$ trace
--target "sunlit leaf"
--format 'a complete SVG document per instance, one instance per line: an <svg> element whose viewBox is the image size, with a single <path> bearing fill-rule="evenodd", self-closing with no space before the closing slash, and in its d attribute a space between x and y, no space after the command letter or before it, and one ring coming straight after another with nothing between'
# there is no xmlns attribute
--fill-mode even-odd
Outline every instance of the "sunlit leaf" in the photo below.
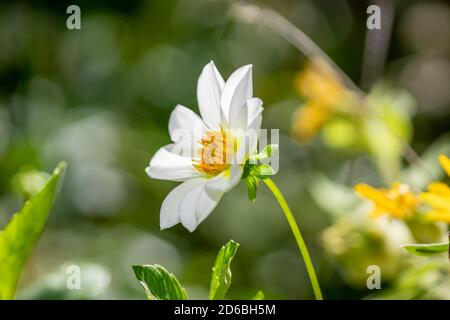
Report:
<svg viewBox="0 0 450 320"><path fill-rule="evenodd" d="M230 267L231 262L235 255L239 246L239 244L231 240L221 248L216 259L212 274L209 299L212 300L220 300L224 299L226 293L231 283L232 274Z"/></svg>
<svg viewBox="0 0 450 320"><path fill-rule="evenodd" d="M278 150L279 146L275 144L272 144L265 146L261 152L256 155L252 156L251 155L251 160L254 161L259 161L267 159L273 156Z"/></svg>
<svg viewBox="0 0 450 320"><path fill-rule="evenodd" d="M55 198L58 186L67 165L62 161L58 166L42 188L24 204L23 208L18 213L14 214L9 223L4 230L0 232L0 299L10 299L14 298L15 291L19 280L22 269L28 257L32 251L38 239L44 228Z"/></svg>
<svg viewBox="0 0 450 320"><path fill-rule="evenodd" d="M426 256L448 252L449 248L449 244L447 243L434 243L430 244L405 244L401 246L411 253L420 256Z"/></svg>
<svg viewBox="0 0 450 320"><path fill-rule="evenodd" d="M264 300L265 296L265 295L262 291L258 291L252 299L253 300Z"/></svg>
<svg viewBox="0 0 450 320"><path fill-rule="evenodd" d="M271 166L267 164L260 164L262 165L257 165L252 168L251 173L253 175L261 179L264 179L275 174L275 172Z"/></svg>
<svg viewBox="0 0 450 320"><path fill-rule="evenodd" d="M250 201L254 202L256 199L257 193L257 189L259 182L259 178L258 178L254 176L249 176L246 178L246 182L248 191L248 197Z"/></svg>
<svg viewBox="0 0 450 320"><path fill-rule="evenodd" d="M160 265L144 265L140 266L132 266L137 279L145 289L147 296L149 300L187 300L187 294L185 289L181 285L175 276Z"/></svg>

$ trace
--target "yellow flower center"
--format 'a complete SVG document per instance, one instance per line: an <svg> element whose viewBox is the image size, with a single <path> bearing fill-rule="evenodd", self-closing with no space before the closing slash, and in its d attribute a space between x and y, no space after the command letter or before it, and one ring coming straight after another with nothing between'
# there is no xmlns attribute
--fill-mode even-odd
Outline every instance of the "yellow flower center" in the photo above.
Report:
<svg viewBox="0 0 450 320"><path fill-rule="evenodd" d="M193 161L193 166L198 170L210 176L214 176L229 169L234 154L237 150L237 141L229 131L222 128L218 131L207 131L199 142L202 146L199 151L199 159Z"/></svg>

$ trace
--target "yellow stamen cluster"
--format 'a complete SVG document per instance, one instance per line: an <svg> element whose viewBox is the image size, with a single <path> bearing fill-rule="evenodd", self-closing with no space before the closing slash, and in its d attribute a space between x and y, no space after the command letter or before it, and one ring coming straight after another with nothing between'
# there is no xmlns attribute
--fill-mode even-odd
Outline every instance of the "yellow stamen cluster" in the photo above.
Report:
<svg viewBox="0 0 450 320"><path fill-rule="evenodd" d="M365 184L357 184L354 188L356 192L373 203L373 209L371 213L371 217L377 217L385 214L400 219L412 217L416 211L420 203L420 201L417 195L413 193L408 185L400 183L393 183L390 189L382 189L384 188L377 189Z"/></svg>
<svg viewBox="0 0 450 320"><path fill-rule="evenodd" d="M221 128L221 131L207 131L199 142L202 146L199 151L199 159L194 161L193 165L198 170L210 176L214 176L228 169L233 158L233 156L236 151L236 140L230 132Z"/></svg>

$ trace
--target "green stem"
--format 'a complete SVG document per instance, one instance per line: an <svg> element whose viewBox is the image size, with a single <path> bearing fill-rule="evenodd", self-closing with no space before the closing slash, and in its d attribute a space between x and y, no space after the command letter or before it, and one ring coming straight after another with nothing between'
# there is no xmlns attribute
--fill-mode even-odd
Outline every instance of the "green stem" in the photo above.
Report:
<svg viewBox="0 0 450 320"><path fill-rule="evenodd" d="M316 300L323 300L323 298L318 280L306 245L293 215L286 201L281 192L271 179L264 179L263 181L272 192L279 204L291 228L299 248L300 252L302 256L309 276Z"/></svg>

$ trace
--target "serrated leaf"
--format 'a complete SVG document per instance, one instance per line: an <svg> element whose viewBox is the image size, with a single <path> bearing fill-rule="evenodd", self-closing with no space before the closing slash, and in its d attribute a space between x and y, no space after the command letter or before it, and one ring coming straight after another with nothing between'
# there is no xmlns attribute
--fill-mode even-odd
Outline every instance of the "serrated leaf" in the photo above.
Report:
<svg viewBox="0 0 450 320"><path fill-rule="evenodd" d="M32 251L44 228L52 207L57 191L58 186L67 165L63 162L61 162L41 189L25 203L22 209L18 213L14 214L10 221L3 231L0 232L0 299L10 299L14 298L15 291L24 265L28 257Z"/></svg>
<svg viewBox="0 0 450 320"><path fill-rule="evenodd" d="M212 271L212 275L210 287L210 291L209 300L220 300L224 299L225 295L228 290L231 283L232 275L230 267L231 262L235 255L239 246L239 244L231 240L221 248L216 259L215 264Z"/></svg>
<svg viewBox="0 0 450 320"><path fill-rule="evenodd" d="M137 279L145 289L148 300L187 300L187 294L185 289L181 285L175 276L163 267L155 264L155 265L132 266Z"/></svg>
<svg viewBox="0 0 450 320"><path fill-rule="evenodd" d="M250 201L254 202L256 199L257 193L257 189L259 182L259 178L258 178L254 176L249 176L246 178L246 182L248 191L248 197Z"/></svg>
<svg viewBox="0 0 450 320"><path fill-rule="evenodd" d="M405 244L401 246L411 253L418 256L426 256L443 253L449 251L449 244L447 243L434 243L430 244Z"/></svg>
<svg viewBox="0 0 450 320"><path fill-rule="evenodd" d="M254 296L252 299L253 300L264 300L265 296L265 295L262 291L258 291Z"/></svg>
<svg viewBox="0 0 450 320"><path fill-rule="evenodd" d="M252 168L251 174L261 179L264 179L275 174L275 172L271 166L267 164L260 164L262 165L257 165Z"/></svg>

